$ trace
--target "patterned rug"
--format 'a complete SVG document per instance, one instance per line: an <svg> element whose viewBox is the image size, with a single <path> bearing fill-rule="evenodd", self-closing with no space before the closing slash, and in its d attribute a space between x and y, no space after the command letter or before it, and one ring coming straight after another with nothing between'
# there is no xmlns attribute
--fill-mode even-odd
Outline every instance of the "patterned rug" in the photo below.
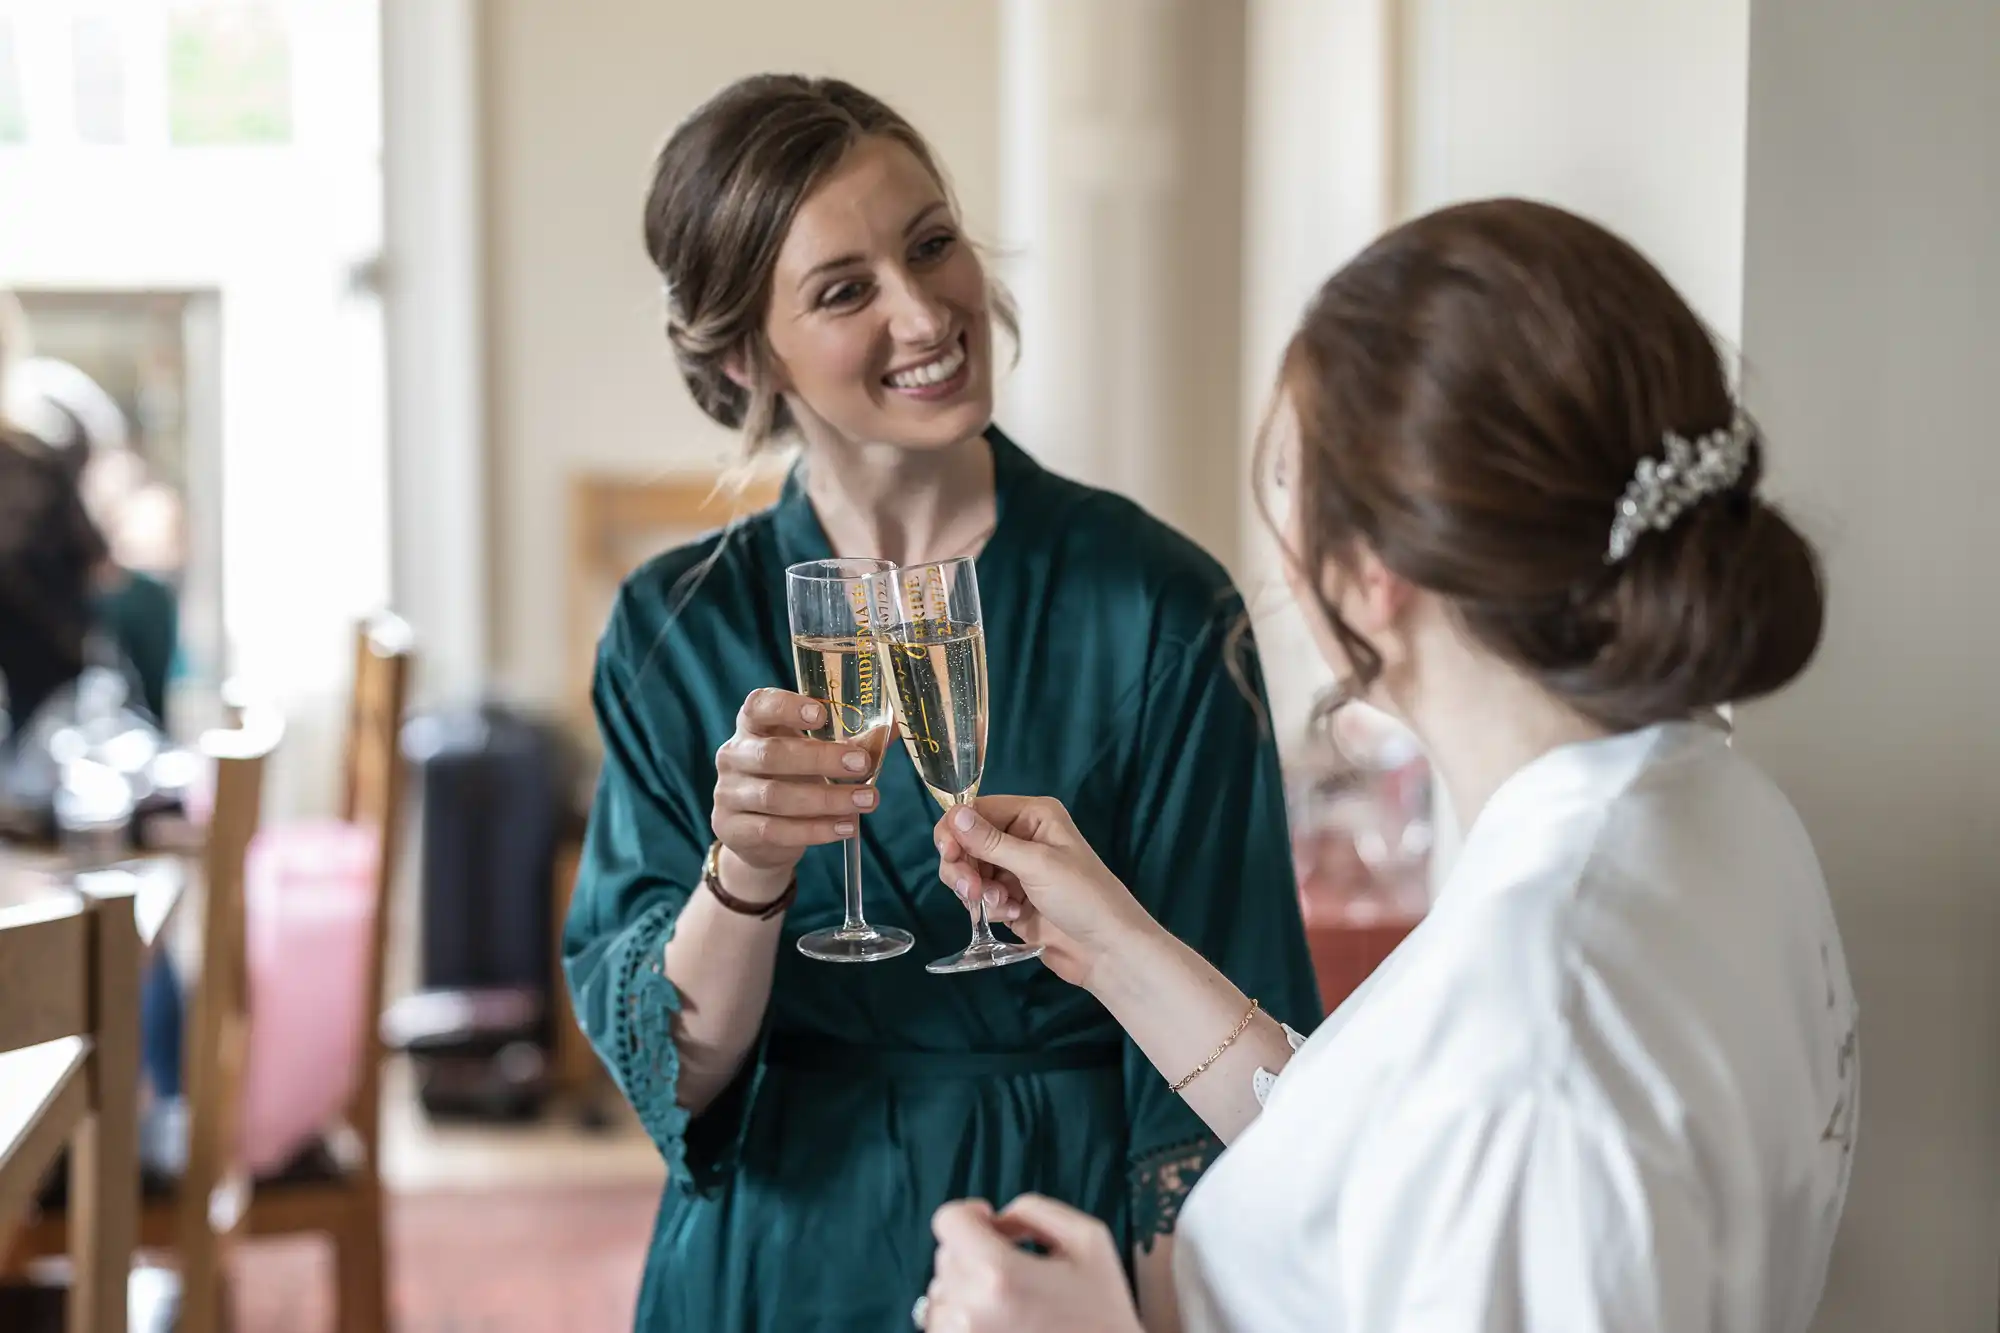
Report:
<svg viewBox="0 0 2000 1333"><path fill-rule="evenodd" d="M534 1187L511 1190L393 1196L390 1205L390 1263L396 1333L630 1333L642 1261L659 1197L657 1187L649 1186ZM233 1272L238 1333L334 1333L331 1257L325 1241L315 1238L255 1241L241 1246Z"/></svg>

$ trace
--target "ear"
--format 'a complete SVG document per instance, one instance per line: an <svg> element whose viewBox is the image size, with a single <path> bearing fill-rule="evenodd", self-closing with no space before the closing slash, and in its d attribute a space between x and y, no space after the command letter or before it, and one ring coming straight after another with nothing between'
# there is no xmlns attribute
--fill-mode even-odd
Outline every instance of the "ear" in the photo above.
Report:
<svg viewBox="0 0 2000 1333"><path fill-rule="evenodd" d="M752 388L753 378L748 365L748 359L744 350L740 348L729 353L724 360L723 367L724 374L736 386L747 391Z"/></svg>
<svg viewBox="0 0 2000 1333"><path fill-rule="evenodd" d="M1381 649L1386 642L1397 638L1417 595L1415 586L1387 567L1373 550L1363 545L1345 569L1322 580L1322 591L1352 629Z"/></svg>
<svg viewBox="0 0 2000 1333"><path fill-rule="evenodd" d="M750 390L755 382L750 352L744 348L739 348L724 359L723 371L730 381L746 391ZM773 355L767 352L761 357L773 391L780 394L789 391L789 382L782 363Z"/></svg>

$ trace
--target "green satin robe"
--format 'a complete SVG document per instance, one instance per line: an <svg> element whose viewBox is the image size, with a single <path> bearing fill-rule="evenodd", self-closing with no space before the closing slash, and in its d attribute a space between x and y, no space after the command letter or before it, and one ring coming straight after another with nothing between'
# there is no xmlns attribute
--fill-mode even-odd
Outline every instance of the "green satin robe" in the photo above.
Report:
<svg viewBox="0 0 2000 1333"><path fill-rule="evenodd" d="M785 924L763 1033L734 1086L697 1118L675 1105L677 993L663 975L663 952L709 847L715 755L751 689L793 685L784 585L787 566L831 554L796 473L776 506L721 534L659 556L626 582L601 642L594 694L605 753L564 950L579 1019L670 1166L635 1322L644 1333L860 1333L901 1328L930 1275L930 1213L950 1198L1043 1192L1097 1214L1129 1250L1171 1230L1180 1201L1220 1146L1093 998L1033 962L962 976L929 976L922 964L964 946L967 913L937 881L932 831L939 812L899 748L883 764L880 808L862 822L866 916L914 932L917 947L888 963L837 966L803 958L793 940L841 919L843 862L838 845L808 852ZM1262 687L1251 644L1241 664L1256 706L1227 667L1241 601L1215 560L1125 499L1053 475L992 430L999 522L978 560L992 696L984 793L1052 794L1151 912L1281 1018L1308 1031L1320 1013L1296 897L1276 749L1261 719Z"/></svg>

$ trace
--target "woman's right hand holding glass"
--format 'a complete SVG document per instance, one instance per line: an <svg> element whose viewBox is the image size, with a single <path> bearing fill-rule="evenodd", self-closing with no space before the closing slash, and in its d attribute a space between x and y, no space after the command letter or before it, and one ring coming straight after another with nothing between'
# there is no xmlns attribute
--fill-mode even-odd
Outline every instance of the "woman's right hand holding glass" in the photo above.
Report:
<svg viewBox="0 0 2000 1333"><path fill-rule="evenodd" d="M1060 803L1052 799L994 796L949 811L936 827L943 880L963 897L990 889L999 905L988 909L1028 941L1043 946L1042 961L1062 978L1091 992L1148 1059L1226 1143L1261 1112L1250 1070L1283 1068L1293 1049L1283 1027L1266 1016L1259 1022L1257 1006L1221 971L1151 918L1145 908L1095 854ZM1218 1077L1197 1078L1225 1052L1231 1052Z"/></svg>
<svg viewBox="0 0 2000 1333"><path fill-rule="evenodd" d="M807 848L839 841L856 833L860 816L876 807L877 794L872 785L863 785L875 764L865 748L849 743L816 739L806 733L826 725L825 703L790 691L766 687L750 694L740 710L734 735L717 751L712 827L724 850L725 875L732 856L755 881L744 887L757 898L775 898L783 889Z"/></svg>
<svg viewBox="0 0 2000 1333"><path fill-rule="evenodd" d="M1048 797L988 796L948 811L936 827L941 880L969 905L983 893L991 919L1004 922L1024 940L1044 947L1043 962L1066 980L1088 989L1101 961L1133 939L1158 928L1137 900L1092 850L1061 803Z"/></svg>

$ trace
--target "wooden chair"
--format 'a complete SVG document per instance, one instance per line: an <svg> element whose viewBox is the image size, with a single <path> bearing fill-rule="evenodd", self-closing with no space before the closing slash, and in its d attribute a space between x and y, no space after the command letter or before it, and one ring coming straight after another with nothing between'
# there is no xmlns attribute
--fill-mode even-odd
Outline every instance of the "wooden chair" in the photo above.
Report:
<svg viewBox="0 0 2000 1333"><path fill-rule="evenodd" d="M217 1333L225 1327L226 1251L241 1219L247 1182L232 1165L249 1030L245 910L247 857L261 822L265 769L283 731L276 717L252 712L238 730L204 736L203 748L215 763L215 799L205 841L199 979L193 991L183 1057L189 1107L187 1161L179 1178L154 1187L142 1221L142 1243L176 1251L182 1282L179 1328L184 1333Z"/></svg>
<svg viewBox="0 0 2000 1333"><path fill-rule="evenodd" d="M67 1238L72 1267L68 1295L68 1327L93 1333L126 1333L127 1283L135 1239L138 1198L139 981L141 951L129 892L55 902L18 913L0 913L0 944L0 1149L0 1249L10 1228L31 1208L36 1187L68 1145L69 1188L76 1218Z"/></svg>
<svg viewBox="0 0 2000 1333"><path fill-rule="evenodd" d="M319 1232L333 1241L339 1333L386 1333L388 1326L382 1187L379 1174L380 1008L402 793L399 735L411 671L410 633L402 621L386 615L359 626L340 814L378 833L378 855L372 874L375 906L355 1089L339 1120L279 1171L251 1180L233 1162L249 1027L244 866L258 823L263 758L277 737L249 736L232 755L222 737L205 738L205 747L217 755L217 795L206 844L201 963L194 989L185 1057L189 1100L187 1168L174 1179L149 1179L140 1227L143 1246L175 1251L183 1277L181 1331L207 1333L221 1328L227 1246L236 1238ZM61 1250L64 1216L54 1212L23 1235L28 1258Z"/></svg>
<svg viewBox="0 0 2000 1333"><path fill-rule="evenodd" d="M180 1271L179 1329L186 1333L215 1333L223 1327L225 1246L241 1213L242 1183L229 1173L247 1032L247 986L243 937L244 875L249 848L260 821L265 767L283 731L275 716L253 709L237 730L211 732L202 738L202 751L214 763L215 797L201 855L200 965L187 1027L188 1142L185 1169L173 1177L133 1172L141 1190L136 1233L140 1248L174 1252ZM82 1223L74 1190L49 1201L13 1247L12 1261L23 1266L73 1248ZM133 1123L136 1160L137 1075L120 1095ZM136 1016L140 966L136 953L127 966Z"/></svg>
<svg viewBox="0 0 2000 1333"><path fill-rule="evenodd" d="M399 856L404 781L399 739L413 672L413 636L403 620L384 614L358 627L353 691L342 793L342 817L377 834L377 858L373 873L375 908L357 1080L340 1125L334 1127L312 1168L290 1178L258 1183L245 1220L248 1235L269 1236L312 1232L330 1235L334 1249L339 1333L388 1333L389 1320L383 1188L380 1173L380 1075L386 1052L380 1030L392 890Z"/></svg>

